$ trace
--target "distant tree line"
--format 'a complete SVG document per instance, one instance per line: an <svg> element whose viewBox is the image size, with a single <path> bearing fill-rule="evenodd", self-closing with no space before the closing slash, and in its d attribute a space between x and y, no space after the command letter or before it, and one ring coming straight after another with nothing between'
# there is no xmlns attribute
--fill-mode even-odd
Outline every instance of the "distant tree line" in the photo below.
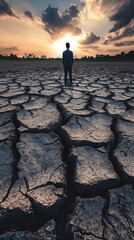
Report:
<svg viewBox="0 0 134 240"><path fill-rule="evenodd" d="M9 55L4 55L0 54L0 59L18 59L17 55L11 54L8 56Z"/></svg>
<svg viewBox="0 0 134 240"><path fill-rule="evenodd" d="M32 53L25 53L23 57L22 58L17 56L18 55L15 55L11 53L10 55L4 55L0 54L0 59L9 59L13 60L20 59L27 59L27 60L31 59L35 60L36 59L46 59L48 58L44 55L43 55L40 57L36 57L36 55Z"/></svg>
<svg viewBox="0 0 134 240"><path fill-rule="evenodd" d="M98 54L94 57L92 56L84 56L80 58L74 58L78 60L95 61L99 61L116 60L133 60L134 62L134 51L132 50L126 53L122 51L121 53L113 56L108 55ZM25 53L23 57L22 58L18 57L16 57L18 56L11 53L10 55L4 55L0 54L0 59L5 59L18 60L16 59L31 60L46 59L50 60L51 59L53 60L54 59L60 60L61 58L47 58L46 55L42 55L41 57L36 57L36 55L32 53Z"/></svg>
<svg viewBox="0 0 134 240"><path fill-rule="evenodd" d="M94 57L92 56L85 56L80 59L85 60L95 60L99 61L108 60L134 60L134 51L130 50L132 51L130 51L126 53L122 51L121 53L113 56L108 55L98 54Z"/></svg>

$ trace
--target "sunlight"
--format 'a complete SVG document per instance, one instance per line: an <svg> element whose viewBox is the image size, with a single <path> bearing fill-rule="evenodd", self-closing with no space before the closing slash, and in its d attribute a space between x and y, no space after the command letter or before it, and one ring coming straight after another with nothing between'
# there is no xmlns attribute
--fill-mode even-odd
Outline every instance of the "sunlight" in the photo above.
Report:
<svg viewBox="0 0 134 240"><path fill-rule="evenodd" d="M78 41L76 37L75 39L72 35L68 34L66 35L62 38L58 40L53 44L53 48L56 50L58 51L56 52L63 52L66 48L65 44L67 43L65 42L69 42L70 44L70 50L76 50L78 46Z"/></svg>

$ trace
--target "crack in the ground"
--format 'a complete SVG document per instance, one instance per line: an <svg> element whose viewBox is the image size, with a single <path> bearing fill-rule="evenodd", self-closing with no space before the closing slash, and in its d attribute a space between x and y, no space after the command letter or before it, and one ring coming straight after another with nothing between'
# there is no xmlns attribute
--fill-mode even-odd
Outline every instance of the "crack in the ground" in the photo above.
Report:
<svg viewBox="0 0 134 240"><path fill-rule="evenodd" d="M120 184L123 185L129 183L131 183L131 178L127 177L129 176L124 172L123 167L119 162L117 158L117 157L114 156L114 151L117 147L119 142L119 134L117 130L117 126L118 120L117 118L113 118L113 120L111 126L111 131L113 132L114 138L113 145L112 143L108 152L109 158L112 164L115 171L120 178L121 180Z"/></svg>
<svg viewBox="0 0 134 240"><path fill-rule="evenodd" d="M18 168L17 166L20 159L20 154L16 146L19 141L19 137L20 135L17 129L18 128L18 124L16 114L15 112L11 117L11 118L16 130L15 129L16 134L15 138L13 138L11 142L12 146L13 158L13 162L11 162L12 174L11 179L11 183L9 188L5 196L2 201L3 202L7 199L10 192L14 184L18 178Z"/></svg>
<svg viewBox="0 0 134 240"><path fill-rule="evenodd" d="M122 180L122 176L118 167L117 164L115 157L112 155L114 155L114 151L116 148L118 144L119 139L119 135L117 131L116 132L116 127L118 122L119 121L115 118L114 117L111 125L111 131L113 132L114 138L113 144L111 146L108 153L109 154L109 158L113 166L115 171L119 176Z"/></svg>
<svg viewBox="0 0 134 240"><path fill-rule="evenodd" d="M68 240L67 232L66 231L66 227L68 220L69 216L73 211L75 201L76 197L74 187L74 170L71 165L69 159L70 149L67 145L65 139L61 136L60 132L56 132L57 135L59 135L61 143L64 149L62 155L63 162L67 163L66 164L66 178L67 184L65 192L67 196L67 197L64 204L61 208L59 213L56 217L55 219L56 223L56 229L57 235L59 240Z"/></svg>
<svg viewBox="0 0 134 240"><path fill-rule="evenodd" d="M102 240L103 238L96 235L91 232L86 232L85 230L81 230L83 229L77 227L77 230L74 231L74 233L80 233L82 237L83 236L84 237L85 236L89 236L97 238L97 239L101 239ZM75 228L75 225L74 226Z"/></svg>
<svg viewBox="0 0 134 240"><path fill-rule="evenodd" d="M30 190L30 192L39 188L45 187L48 186L54 186L56 188L65 188L65 184L61 183L56 183L49 181L44 184L42 184L38 186L31 188L28 187L27 189L28 193ZM26 185L27 187L27 182L25 183Z"/></svg>

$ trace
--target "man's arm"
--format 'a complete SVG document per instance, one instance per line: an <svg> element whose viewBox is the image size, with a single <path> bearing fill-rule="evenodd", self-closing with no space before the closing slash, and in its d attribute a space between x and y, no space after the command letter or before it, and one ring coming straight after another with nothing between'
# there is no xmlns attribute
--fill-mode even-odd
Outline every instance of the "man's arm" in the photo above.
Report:
<svg viewBox="0 0 134 240"><path fill-rule="evenodd" d="M63 67L64 65L64 53L63 51L62 59Z"/></svg>
<svg viewBox="0 0 134 240"><path fill-rule="evenodd" d="M72 54L72 66L73 64L73 59L74 61L73 56L73 51Z"/></svg>

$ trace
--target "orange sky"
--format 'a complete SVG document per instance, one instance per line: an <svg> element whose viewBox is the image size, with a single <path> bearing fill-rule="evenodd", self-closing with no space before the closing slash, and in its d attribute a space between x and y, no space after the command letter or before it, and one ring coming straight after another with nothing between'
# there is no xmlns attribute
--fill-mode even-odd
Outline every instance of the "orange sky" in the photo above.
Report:
<svg viewBox="0 0 134 240"><path fill-rule="evenodd" d="M105 0L86 0L82 1L78 0L67 1L55 0L54 4L48 0L44 1L40 0L38 2L34 0L23 1L19 0L8 0L10 1L0 0L0 54L8 54L13 53L22 56L26 53L33 53L37 56L45 55L48 57L61 57L67 41L69 41L76 57L96 55L101 53L113 55L122 51L128 52L129 50L133 50L134 44L134 14L130 12L130 16L126 15L126 23L123 25L122 15L124 14L124 9L134 6L132 1L119 0L117 1L113 0L109 1Z"/></svg>

